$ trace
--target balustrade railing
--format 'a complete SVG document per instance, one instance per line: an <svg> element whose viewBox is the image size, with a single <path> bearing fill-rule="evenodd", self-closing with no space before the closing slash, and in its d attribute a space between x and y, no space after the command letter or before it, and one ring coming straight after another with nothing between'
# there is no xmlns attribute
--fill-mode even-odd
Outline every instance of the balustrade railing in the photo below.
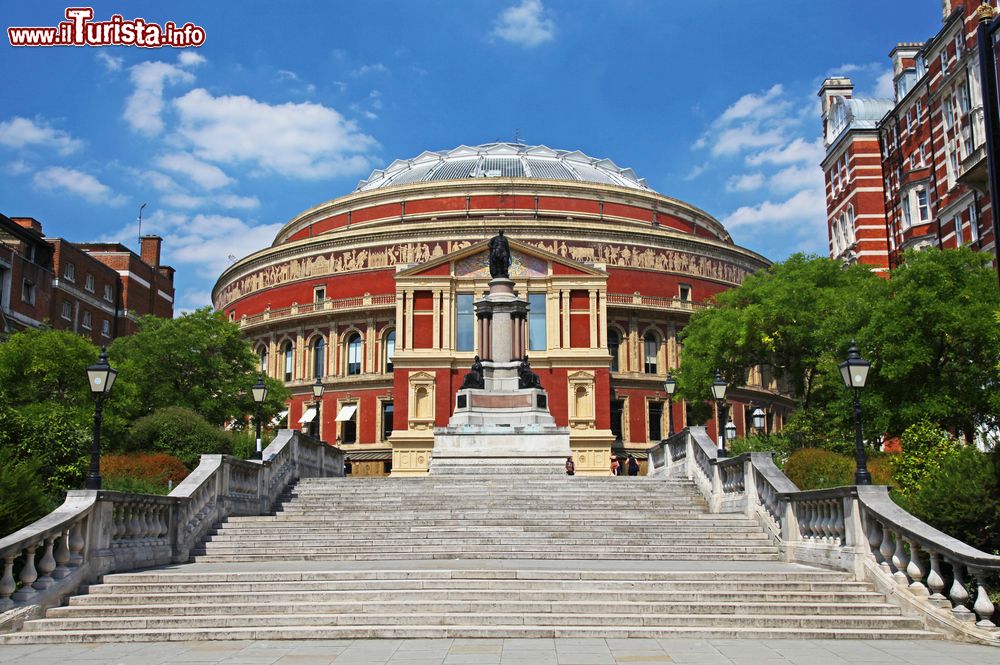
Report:
<svg viewBox="0 0 1000 665"><path fill-rule="evenodd" d="M81 584L87 584L109 572L187 561L191 550L214 524L230 515L260 514L270 509L277 497L297 478L344 475L343 451L291 430L282 430L264 452L264 461L246 461L223 455L203 455L199 466L167 496L144 495L101 490L76 490L68 492L65 503L47 516L0 540L0 631L16 629L25 620L58 603Z"/></svg>
<svg viewBox="0 0 1000 665"><path fill-rule="evenodd" d="M262 313L243 317L238 321L241 327L249 326L267 322L302 316L306 316L318 313L351 310L365 310L374 307L395 307L396 298L395 294L365 294L367 295L335 299L326 299L315 302L301 303L279 308L267 309Z"/></svg>
<svg viewBox="0 0 1000 665"><path fill-rule="evenodd" d="M975 549L927 525L895 504L884 486L854 486L822 490L800 491L774 463L771 454L754 452L720 459L704 429L691 427L650 449L651 459L656 459L651 474L682 474L694 480L713 512L742 512L757 519L771 535L788 561L843 569L872 582L894 600L923 617L928 626L949 632L953 637L1000 645L1000 633L995 624L996 608L991 600L989 585L1000 578L1000 557Z"/></svg>

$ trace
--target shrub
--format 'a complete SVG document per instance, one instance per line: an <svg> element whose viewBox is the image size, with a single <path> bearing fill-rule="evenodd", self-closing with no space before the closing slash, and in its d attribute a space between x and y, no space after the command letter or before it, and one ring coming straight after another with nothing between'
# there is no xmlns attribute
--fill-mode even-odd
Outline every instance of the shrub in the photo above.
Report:
<svg viewBox="0 0 1000 665"><path fill-rule="evenodd" d="M161 483L143 479L126 477L116 477L103 480L102 485L103 489L129 493L163 495L169 494L168 485L165 481Z"/></svg>
<svg viewBox="0 0 1000 665"><path fill-rule="evenodd" d="M944 457L934 471L923 477L919 492L893 496L897 503L917 517L938 529L973 546L995 554L1000 548L1000 470L997 459L997 453L985 454L972 447L963 447L952 451Z"/></svg>
<svg viewBox="0 0 1000 665"><path fill-rule="evenodd" d="M163 453L132 453L123 455L107 455L102 457L101 464L101 476L107 481L117 481L127 479L152 483L165 486L168 480L176 484L185 478L189 472L179 458Z"/></svg>
<svg viewBox="0 0 1000 665"><path fill-rule="evenodd" d="M232 454L232 439L223 431L214 427L194 411L181 407L165 407L155 411L150 415L135 421L130 429L127 448L129 452L163 452L178 457L187 468L195 468L202 454Z"/></svg>
<svg viewBox="0 0 1000 665"><path fill-rule="evenodd" d="M774 461L779 468L783 468L791 452L792 444L791 440L781 434L773 434L769 435L753 435L742 438L738 438L727 444L733 457L746 452L772 452Z"/></svg>
<svg viewBox="0 0 1000 665"><path fill-rule="evenodd" d="M16 460L35 460L39 466L39 477L45 492L56 497L66 490L81 488L88 467L92 436L93 411L84 407L75 407L53 402L38 402L7 411L5 422L15 430L11 446Z"/></svg>
<svg viewBox="0 0 1000 665"><path fill-rule="evenodd" d="M951 438L936 425L928 421L921 421L910 426L903 433L901 439L902 452L893 457L894 477L899 492L906 495L912 495L920 491L924 479L937 473L944 459L957 450L961 444Z"/></svg>
<svg viewBox="0 0 1000 665"><path fill-rule="evenodd" d="M817 448L804 448L793 452L789 457L784 468L786 475L802 490L838 487L854 484L854 474L855 466L853 458L840 454Z"/></svg>
<svg viewBox="0 0 1000 665"><path fill-rule="evenodd" d="M896 486L893 474L893 455L879 455L868 460L867 466L872 478L872 485L887 485L892 487Z"/></svg>
<svg viewBox="0 0 1000 665"><path fill-rule="evenodd" d="M12 533L44 516L55 507L55 502L44 492L41 480L39 463L33 459L16 460L11 453L0 449L0 538Z"/></svg>

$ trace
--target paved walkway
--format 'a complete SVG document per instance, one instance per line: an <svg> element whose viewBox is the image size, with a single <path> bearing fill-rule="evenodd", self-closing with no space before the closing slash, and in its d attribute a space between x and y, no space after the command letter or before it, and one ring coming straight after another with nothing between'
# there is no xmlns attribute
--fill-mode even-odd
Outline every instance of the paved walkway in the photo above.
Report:
<svg viewBox="0 0 1000 665"><path fill-rule="evenodd" d="M659 663L678 663L696 665L868 665L898 664L919 665L985 665L1000 662L1000 648L936 641L766 640L610 639L445 639L437 640L390 640L191 642L8 646L0 646L0 663L17 663L21 665L156 665L170 663L250 665L596 665Z"/></svg>

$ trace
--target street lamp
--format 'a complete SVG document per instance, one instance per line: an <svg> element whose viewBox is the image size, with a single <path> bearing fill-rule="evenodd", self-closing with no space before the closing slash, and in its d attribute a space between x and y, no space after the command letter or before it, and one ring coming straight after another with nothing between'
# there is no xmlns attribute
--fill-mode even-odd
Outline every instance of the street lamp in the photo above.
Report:
<svg viewBox="0 0 1000 665"><path fill-rule="evenodd" d="M106 395L109 394L115 381L117 373L109 364L105 346L103 346L97 363L88 367L87 372L90 389L96 398L96 402L90 468L85 480L85 489L90 490L101 490L102 480L100 474L100 441L103 401Z"/></svg>
<svg viewBox="0 0 1000 665"><path fill-rule="evenodd" d="M720 371L716 370L714 381L711 386L712 394L717 404L716 422L717 430L720 440L719 457L726 457L726 444L725 432L722 425L724 404L727 388L726 382L722 379Z"/></svg>
<svg viewBox="0 0 1000 665"><path fill-rule="evenodd" d="M727 440L733 440L736 438L737 432L736 426L732 419L731 414L725 428L726 436Z"/></svg>
<svg viewBox="0 0 1000 665"><path fill-rule="evenodd" d="M764 411L758 406L754 408L751 415L753 426L760 433L764 433L763 431L766 424L766 416Z"/></svg>
<svg viewBox="0 0 1000 665"><path fill-rule="evenodd" d="M668 401L668 419L669 435L672 436L675 432L672 411L672 396L676 389L676 382L669 371L664 383L664 387Z"/></svg>
<svg viewBox="0 0 1000 665"><path fill-rule="evenodd" d="M321 401L325 388L325 387L321 378L317 377L312 387L313 396L314 396L316 404L316 414L311 429L315 438L319 438L319 429L320 417Z"/></svg>
<svg viewBox="0 0 1000 665"><path fill-rule="evenodd" d="M262 442L261 435L262 407L268 393L268 389L264 381L263 373L258 378L257 382L251 389L252 395L257 407L255 416L256 428L256 448L252 459L262 459Z"/></svg>
<svg viewBox="0 0 1000 665"><path fill-rule="evenodd" d="M862 413L859 392L865 385L871 364L860 356L856 342L853 338L848 353L847 360L839 365L843 380L846 387L852 390L855 431L855 446L856 468L855 481L856 485L871 485L871 477L866 465L866 454L864 448L862 430Z"/></svg>

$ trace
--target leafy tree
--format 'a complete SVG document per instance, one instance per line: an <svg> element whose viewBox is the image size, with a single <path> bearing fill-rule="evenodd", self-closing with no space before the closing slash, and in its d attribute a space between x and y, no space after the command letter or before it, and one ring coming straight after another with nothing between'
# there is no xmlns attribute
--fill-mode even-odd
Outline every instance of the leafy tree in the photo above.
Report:
<svg viewBox="0 0 1000 665"><path fill-rule="evenodd" d="M897 491L905 495L914 495L920 492L925 479L937 474L946 458L958 451L959 444L948 436L939 426L927 420L923 420L908 427L901 436L901 444L902 452L893 456L893 473Z"/></svg>
<svg viewBox="0 0 1000 665"><path fill-rule="evenodd" d="M203 308L174 319L143 317L135 334L115 341L110 350L110 355L119 375L122 409L133 417L141 417L163 407L180 406L192 410L217 427L256 411L249 388L257 381L259 361L235 324L226 320L222 313ZM263 408L265 418L271 418L280 410L289 393L283 385L268 378L269 397Z"/></svg>
<svg viewBox="0 0 1000 665"><path fill-rule="evenodd" d="M0 448L0 514L0 537L8 535L41 518L55 507L55 503L45 492L43 488L38 482L40 471L38 461L31 459L19 459L8 449Z"/></svg>
<svg viewBox="0 0 1000 665"><path fill-rule="evenodd" d="M963 434L968 443L973 440L977 428L995 422L1000 411L1000 328L996 319L1000 304L996 272L990 265L990 256L964 248L949 250L930 249L907 252L903 265L893 271L884 297L876 308L863 336L871 350L873 390L880 394L888 414L887 432L897 434L919 420L927 419L950 431Z"/></svg>
<svg viewBox="0 0 1000 665"><path fill-rule="evenodd" d="M98 349L85 338L70 332L45 329L29 329L10 336L6 342L0 344L0 399L4 404L14 407L47 402L83 406L92 404L85 368L97 361Z"/></svg>
<svg viewBox="0 0 1000 665"><path fill-rule="evenodd" d="M759 365L772 367L776 377L788 386L799 407L799 432L809 436L849 438L851 423L850 397L843 386L837 365L842 361L852 336L866 323L885 290L885 282L862 266L843 267L838 261L799 254L748 277L741 286L718 295L715 307L696 313L682 333L684 348L677 378L681 395L690 402L710 399L710 385L717 367L731 386L745 383L750 368ZM871 397L866 397L865 417L873 422L882 415ZM798 440L797 445L815 445L816 439Z"/></svg>
<svg viewBox="0 0 1000 665"><path fill-rule="evenodd" d="M212 425L196 412L188 408L174 406L157 409L152 414L136 420L130 431L125 450L129 452L140 452L144 453L159 452L176 456L188 468L192 469L198 464L201 454L231 454L234 441L230 434Z"/></svg>

